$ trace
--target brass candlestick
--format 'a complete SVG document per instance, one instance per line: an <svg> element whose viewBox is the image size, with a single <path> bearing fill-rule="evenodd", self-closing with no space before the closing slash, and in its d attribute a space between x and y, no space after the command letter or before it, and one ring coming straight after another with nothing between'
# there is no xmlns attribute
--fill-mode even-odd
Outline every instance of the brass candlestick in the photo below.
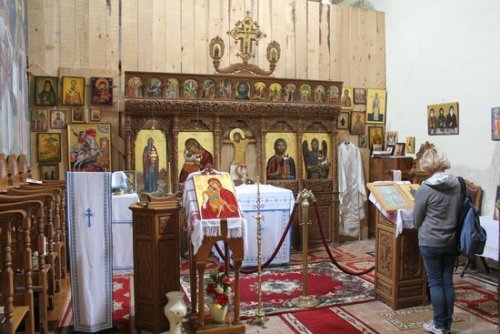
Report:
<svg viewBox="0 0 500 334"><path fill-rule="evenodd" d="M303 280L303 290L302 295L296 298L292 299L292 303L296 306L302 308L308 308L317 306L319 303L319 299L311 296L308 296L307 292L308 286L308 227L311 223L308 217L309 204L308 199L313 196L311 191L304 189L299 194L296 202L301 203L302 211L302 223L299 224L302 226L302 248Z"/></svg>
<svg viewBox="0 0 500 334"><path fill-rule="evenodd" d="M257 213L255 217L257 224L257 263L258 285L258 309L252 322L263 325L268 319L265 315L263 311L262 302L262 287L261 289L262 276L261 265L262 259L261 244L262 246L261 226L261 222L262 216L260 212L260 179L258 175L257 180L257 202L256 200L257 208Z"/></svg>

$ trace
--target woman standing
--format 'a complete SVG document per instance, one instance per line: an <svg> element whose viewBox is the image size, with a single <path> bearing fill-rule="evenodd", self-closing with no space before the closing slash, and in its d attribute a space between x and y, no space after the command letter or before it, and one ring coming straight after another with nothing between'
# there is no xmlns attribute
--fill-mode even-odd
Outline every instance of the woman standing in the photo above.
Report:
<svg viewBox="0 0 500 334"><path fill-rule="evenodd" d="M419 229L418 233L419 245L429 283L433 313L433 322L425 323L422 327L429 333L449 333L452 322L455 294L453 283L453 273L457 252L457 224L462 200L460 183L457 177L444 171L450 168L449 160L435 148L431 148L424 152L420 161L420 168L431 176L423 182L416 195L414 214L415 222Z"/></svg>

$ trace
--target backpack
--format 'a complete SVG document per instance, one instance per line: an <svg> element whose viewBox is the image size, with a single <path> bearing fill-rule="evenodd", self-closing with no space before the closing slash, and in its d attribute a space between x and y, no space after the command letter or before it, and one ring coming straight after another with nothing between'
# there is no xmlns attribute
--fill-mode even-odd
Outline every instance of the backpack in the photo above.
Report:
<svg viewBox="0 0 500 334"><path fill-rule="evenodd" d="M470 196L466 192L466 186L465 181L462 177L458 177L461 187L461 192L463 200L459 217L457 228L457 244L459 253L471 259L477 254L482 254L485 246L487 237L486 232L481 226L478 211L475 207Z"/></svg>

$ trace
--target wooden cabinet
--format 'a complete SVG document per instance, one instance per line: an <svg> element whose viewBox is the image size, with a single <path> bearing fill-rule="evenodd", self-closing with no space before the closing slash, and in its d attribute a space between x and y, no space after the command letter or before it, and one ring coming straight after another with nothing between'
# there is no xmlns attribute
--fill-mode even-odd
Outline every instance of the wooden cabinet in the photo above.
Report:
<svg viewBox="0 0 500 334"><path fill-rule="evenodd" d="M169 322L163 313L163 309L167 302L166 293L170 291L180 291L180 262L179 217L179 203L174 199L169 201L149 202L147 206L136 204L130 206L133 214L134 283L135 305L135 330L145 330L155 333L166 332L169 328Z"/></svg>
<svg viewBox="0 0 500 334"><path fill-rule="evenodd" d="M369 171L369 182L371 183L377 181L386 181L393 180L392 170L409 171L412 167L413 161L413 157L377 157L375 158L370 158ZM368 208L368 228L370 238L375 236L377 208L369 201Z"/></svg>
<svg viewBox="0 0 500 334"><path fill-rule="evenodd" d="M422 305L426 299L427 281L422 259L419 252L417 229L404 229L402 233L396 237L396 225L388 220L377 210L376 242L375 294L377 298L387 303L393 310L413 306Z"/></svg>

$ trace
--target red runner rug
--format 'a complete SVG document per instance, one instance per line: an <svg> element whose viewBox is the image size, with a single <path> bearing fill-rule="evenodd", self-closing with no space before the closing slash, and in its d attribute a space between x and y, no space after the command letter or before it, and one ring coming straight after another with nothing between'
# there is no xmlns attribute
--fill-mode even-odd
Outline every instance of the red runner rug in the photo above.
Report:
<svg viewBox="0 0 500 334"><path fill-rule="evenodd" d="M371 334L376 334L377 332L361 321L345 312L341 308L335 307L327 308L315 309L279 315L280 319L296 334L303 334L307 333L316 334L338 333L347 334L356 334L360 333Z"/></svg>

